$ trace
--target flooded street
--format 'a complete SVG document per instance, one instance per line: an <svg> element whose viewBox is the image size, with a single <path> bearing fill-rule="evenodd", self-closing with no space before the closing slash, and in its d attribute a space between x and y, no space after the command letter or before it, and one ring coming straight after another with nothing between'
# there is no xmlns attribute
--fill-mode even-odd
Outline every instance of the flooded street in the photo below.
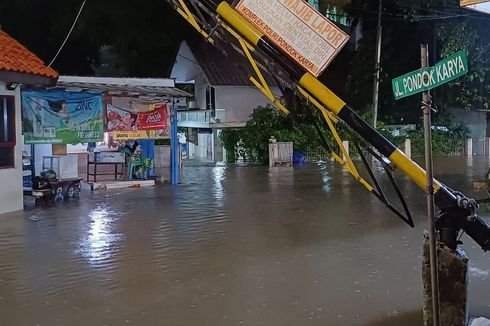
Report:
<svg viewBox="0 0 490 326"><path fill-rule="evenodd" d="M408 227L337 165L329 163L296 168L271 169L260 167L189 167L185 169L183 185L175 188L164 186L108 192L84 193L79 201L68 202L52 208L30 208L24 212L0 215L0 325L255 325L408 325L413 326L422 324L421 246L423 229L427 226L424 193L402 175L397 179L415 218L416 229ZM464 247L470 257L469 314L490 317L490 258L470 239L463 235ZM472 181L483 179L488 161L458 157L435 160L435 171L439 179L452 187L479 198L486 192L473 189ZM489 221L490 208L480 208L480 214Z"/></svg>

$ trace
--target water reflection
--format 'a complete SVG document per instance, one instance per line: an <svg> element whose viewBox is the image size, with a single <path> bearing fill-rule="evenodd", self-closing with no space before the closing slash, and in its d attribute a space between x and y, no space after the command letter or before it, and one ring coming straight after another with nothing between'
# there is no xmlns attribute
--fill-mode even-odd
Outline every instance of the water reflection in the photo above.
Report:
<svg viewBox="0 0 490 326"><path fill-rule="evenodd" d="M399 220L339 166L327 161L320 165L288 168L201 166L184 169L184 182L177 187L163 186L107 192L83 193L81 200L50 208L41 208L0 218L0 325L203 325L224 326L241 324L258 326L337 325L420 325L422 300L420 258L423 230L427 227L424 192L403 177L399 179L417 224L413 230ZM490 292L489 283L490 259L465 235L462 240L470 260L469 315L489 315ZM437 160L435 168L441 181L471 194L473 180L479 180L489 162L473 159L473 169L467 168L466 158ZM379 179L385 189L389 184L386 178Z"/></svg>
<svg viewBox="0 0 490 326"><path fill-rule="evenodd" d="M323 187L322 190L327 193L331 191L331 181L330 183L331 178L330 173L328 167L325 162L318 162L318 165L317 163L320 172L322 176Z"/></svg>
<svg viewBox="0 0 490 326"><path fill-rule="evenodd" d="M215 198L217 205L222 206L223 206L224 192L223 187L223 183L225 180L226 171L226 167L224 166L217 166L212 169L212 175L213 185L212 189L213 197Z"/></svg>
<svg viewBox="0 0 490 326"><path fill-rule="evenodd" d="M88 231L86 236L80 239L79 248L79 252L87 261L90 265L94 267L108 263L114 252L117 248L117 242L123 238L122 234L113 233L113 226L116 221L117 223L118 218L115 214L104 207L100 207L89 213L90 221L88 225Z"/></svg>

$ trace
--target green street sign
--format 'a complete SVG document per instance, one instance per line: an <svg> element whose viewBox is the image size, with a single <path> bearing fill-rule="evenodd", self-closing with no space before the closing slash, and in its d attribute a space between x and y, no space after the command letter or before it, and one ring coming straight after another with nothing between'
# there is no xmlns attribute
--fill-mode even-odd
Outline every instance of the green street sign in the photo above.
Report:
<svg viewBox="0 0 490 326"><path fill-rule="evenodd" d="M468 72L468 67L466 51L462 50L454 54L435 64L434 66L420 69L396 78L392 80L392 88L396 100L429 90L451 81L464 75Z"/></svg>

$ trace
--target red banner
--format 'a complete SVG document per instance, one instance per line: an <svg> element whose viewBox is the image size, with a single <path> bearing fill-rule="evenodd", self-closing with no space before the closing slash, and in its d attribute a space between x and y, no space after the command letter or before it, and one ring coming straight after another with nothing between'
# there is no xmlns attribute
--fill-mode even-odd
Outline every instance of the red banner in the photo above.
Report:
<svg viewBox="0 0 490 326"><path fill-rule="evenodd" d="M154 110L149 112L140 112L137 114L137 118L136 122L137 130L159 130L168 128L167 127L166 105L156 105Z"/></svg>

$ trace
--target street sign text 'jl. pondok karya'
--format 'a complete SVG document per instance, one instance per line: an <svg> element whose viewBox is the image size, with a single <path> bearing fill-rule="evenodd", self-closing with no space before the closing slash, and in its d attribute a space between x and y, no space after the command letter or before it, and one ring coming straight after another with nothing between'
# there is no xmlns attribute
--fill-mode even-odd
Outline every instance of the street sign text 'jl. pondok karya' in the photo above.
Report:
<svg viewBox="0 0 490 326"><path fill-rule="evenodd" d="M468 67L466 51L463 50L456 53L435 64L434 66L420 69L409 73L400 77L395 78L392 82L393 92L396 100L429 90L451 81L464 75L468 72Z"/></svg>

